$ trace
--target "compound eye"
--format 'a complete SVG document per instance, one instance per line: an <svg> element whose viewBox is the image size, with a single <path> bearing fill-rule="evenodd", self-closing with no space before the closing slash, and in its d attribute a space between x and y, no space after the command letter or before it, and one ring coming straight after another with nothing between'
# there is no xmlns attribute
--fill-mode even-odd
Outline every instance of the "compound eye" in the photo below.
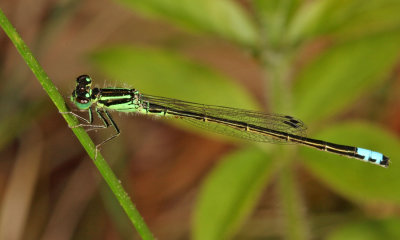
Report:
<svg viewBox="0 0 400 240"><path fill-rule="evenodd" d="M91 84L92 80L91 79L88 75L82 75L77 78L77 83L79 84L88 85L86 84Z"/></svg>

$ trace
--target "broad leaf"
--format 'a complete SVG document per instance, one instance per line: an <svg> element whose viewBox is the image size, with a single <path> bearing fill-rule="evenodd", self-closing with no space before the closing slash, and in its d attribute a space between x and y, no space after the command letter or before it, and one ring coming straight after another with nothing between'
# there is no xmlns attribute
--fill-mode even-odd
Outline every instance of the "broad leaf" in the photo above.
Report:
<svg viewBox="0 0 400 240"><path fill-rule="evenodd" d="M391 219L373 220L366 220L354 223L347 224L331 233L326 239L329 240L357 239L368 240L394 239L400 239L400 219L396 218Z"/></svg>
<svg viewBox="0 0 400 240"><path fill-rule="evenodd" d="M198 202L195 209L193 232L193 238L201 240L205 239L212 240L227 239L234 233L254 206L259 196L267 181L271 178L274 167L271 157L259 149L253 147L238 151L226 157L222 161L207 178L198 198Z"/></svg>
<svg viewBox="0 0 400 240"><path fill-rule="evenodd" d="M305 67L298 77L295 84L295 95L296 103L295 107L297 114L305 120L312 119L316 121L322 118L334 115L345 108L353 101L369 91L374 91L379 82L384 80L397 61L400 48L400 32L395 34L389 34L372 37L352 42L347 42L329 49Z"/></svg>
<svg viewBox="0 0 400 240"><path fill-rule="evenodd" d="M98 69L110 76L112 80L119 81L130 85L143 93L208 104L219 105L243 108L250 108L257 109L256 104L249 94L227 77L203 65L187 59L177 54L163 50L158 50L127 46L120 46L101 50L94 53L91 59Z"/></svg>
<svg viewBox="0 0 400 240"><path fill-rule="evenodd" d="M253 46L257 43L257 34L254 25L244 11L234 1L226 0L176 0L172 1L164 0L119 0L128 6L137 11L148 16L163 19L185 28L213 33L228 39L236 41L246 45Z"/></svg>
<svg viewBox="0 0 400 240"><path fill-rule="evenodd" d="M319 1L312 1L305 3L297 13L289 27L287 36L290 42L296 42L309 38L324 34L328 34L338 39L354 38L391 31L398 29L400 25L400 16L398 13L400 10L400 2L396 0L371 0L367 1L359 0L323 0Z"/></svg>

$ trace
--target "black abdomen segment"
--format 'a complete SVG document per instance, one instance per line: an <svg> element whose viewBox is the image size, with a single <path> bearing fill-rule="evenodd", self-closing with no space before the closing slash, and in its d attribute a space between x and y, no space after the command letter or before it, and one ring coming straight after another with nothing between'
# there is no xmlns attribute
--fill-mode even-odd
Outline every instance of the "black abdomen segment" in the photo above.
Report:
<svg viewBox="0 0 400 240"><path fill-rule="evenodd" d="M250 131L259 134L268 136L282 141L292 142L315 148L322 151L325 151L357 159L375 164L380 166L387 167L389 163L389 158L378 152L376 152L366 149L350 146L337 144L315 139L303 137L285 132L275 130L254 125L239 121L220 118L212 116L208 116L197 113L168 108L155 104L150 104L148 110L149 112L158 113L167 112L172 115L180 117L186 117L196 119L200 121L206 121L218 123L243 131ZM285 123L294 127L299 123L297 122L290 121Z"/></svg>
<svg viewBox="0 0 400 240"><path fill-rule="evenodd" d="M323 151L331 152L337 154L346 156L379 165L380 166L387 167L389 164L389 158L378 152L362 148L355 147L351 146L337 144L319 140L315 139L307 138L299 136L289 134L289 138L294 142L304 145L316 148Z"/></svg>

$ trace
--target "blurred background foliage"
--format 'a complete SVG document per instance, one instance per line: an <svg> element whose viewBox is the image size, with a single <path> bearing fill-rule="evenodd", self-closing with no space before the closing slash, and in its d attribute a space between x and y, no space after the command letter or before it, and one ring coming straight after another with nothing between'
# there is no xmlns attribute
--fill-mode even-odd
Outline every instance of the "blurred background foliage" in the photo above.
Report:
<svg viewBox="0 0 400 240"><path fill-rule="evenodd" d="M217 0L114 0L85 1L71 0L1 0L0 6L36 55L44 68L67 99L73 88L75 78L82 73L91 74L98 87L109 86L135 87L145 93L204 103L287 114L301 118L309 125L308 136L338 143L359 146L382 152L393 160L388 169L310 149L288 145L255 144L209 133L187 126L176 120L154 120L148 117L113 114L123 132L119 138L103 147L102 151L121 180L156 237L164 239L399 239L400 187L400 141L400 94L399 63L400 43L400 1L396 0ZM0 239L135 239L139 238L115 199L101 179L80 145L3 32L0 36L0 152ZM98 143L111 132L105 131L90 133Z"/></svg>

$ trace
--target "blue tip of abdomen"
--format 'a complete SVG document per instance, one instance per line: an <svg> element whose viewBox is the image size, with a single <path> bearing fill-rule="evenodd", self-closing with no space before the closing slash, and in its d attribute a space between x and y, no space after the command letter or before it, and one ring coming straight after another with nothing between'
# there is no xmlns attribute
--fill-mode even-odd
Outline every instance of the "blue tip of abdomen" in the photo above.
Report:
<svg viewBox="0 0 400 240"><path fill-rule="evenodd" d="M373 163L382 166L387 167L389 164L389 158L385 156L381 153L377 152L362 148L357 148L357 155L361 156L362 157L361 159L367 162Z"/></svg>

